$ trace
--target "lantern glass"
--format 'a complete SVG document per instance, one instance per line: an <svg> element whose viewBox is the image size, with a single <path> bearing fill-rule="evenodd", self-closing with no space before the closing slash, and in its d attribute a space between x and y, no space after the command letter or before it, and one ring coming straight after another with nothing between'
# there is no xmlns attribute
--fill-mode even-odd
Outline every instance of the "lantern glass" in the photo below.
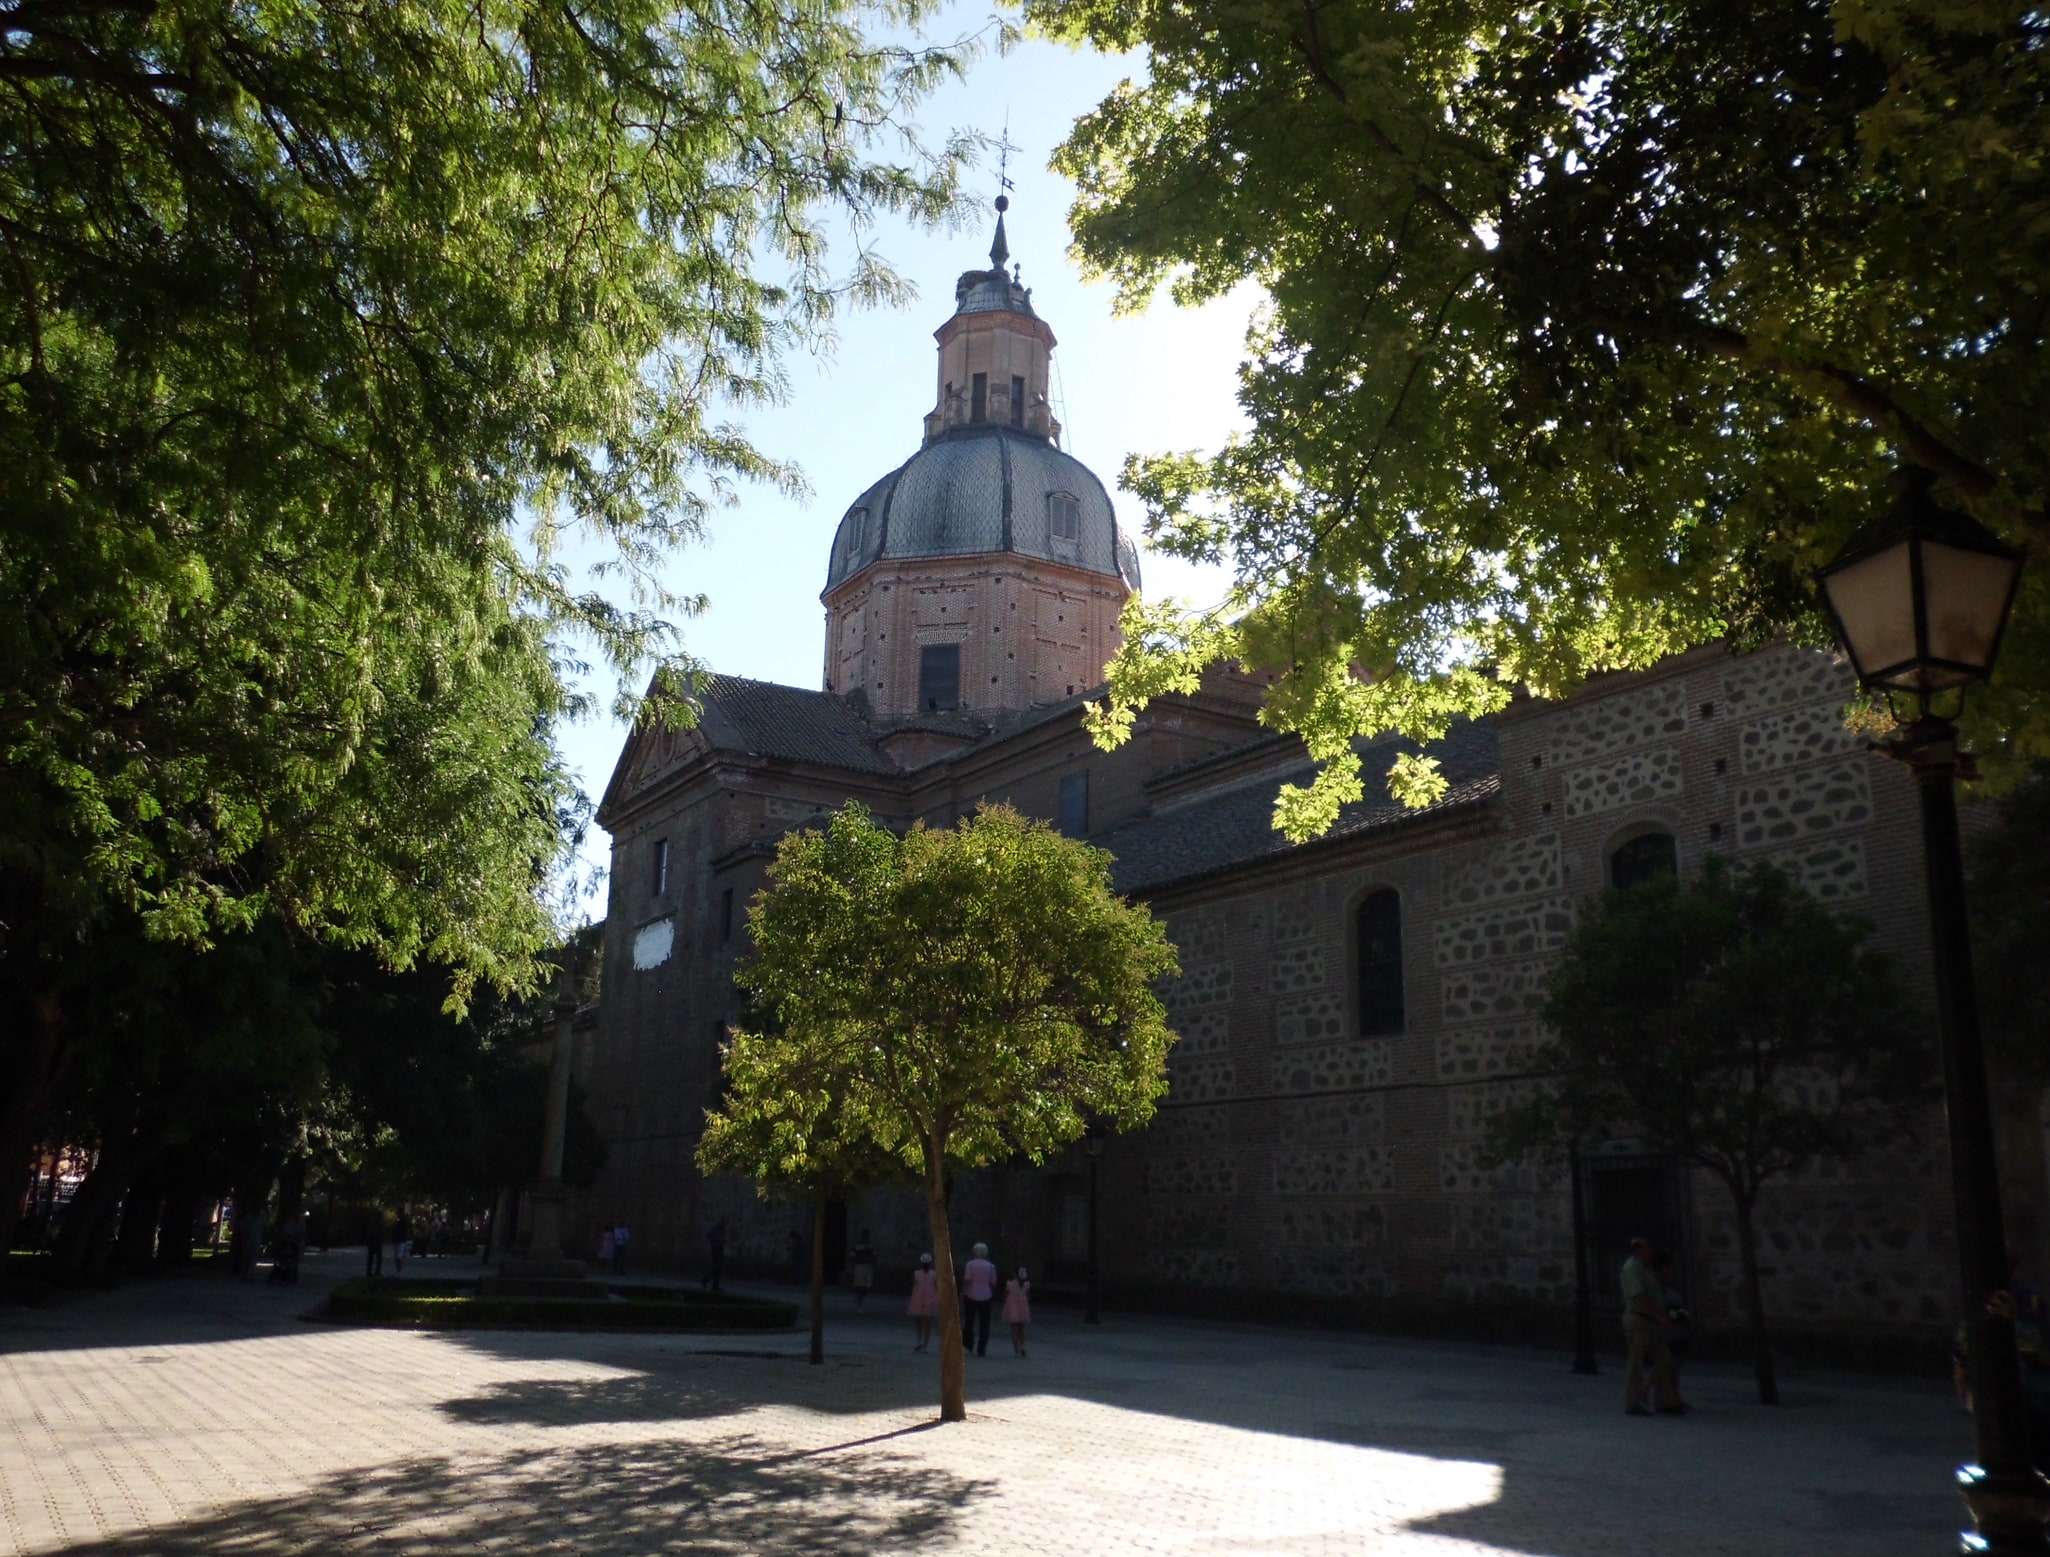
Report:
<svg viewBox="0 0 2050 1557"><path fill-rule="evenodd" d="M1988 676L2020 568L2019 557L1954 546L1928 539L1920 546L1927 627L1926 658L1948 678L1924 685L1954 685Z"/></svg>
<svg viewBox="0 0 2050 1557"><path fill-rule="evenodd" d="M1903 667L1912 667L1917 658L1911 546L1904 536L1898 543L1824 574L1822 586L1861 681L1892 685Z"/></svg>

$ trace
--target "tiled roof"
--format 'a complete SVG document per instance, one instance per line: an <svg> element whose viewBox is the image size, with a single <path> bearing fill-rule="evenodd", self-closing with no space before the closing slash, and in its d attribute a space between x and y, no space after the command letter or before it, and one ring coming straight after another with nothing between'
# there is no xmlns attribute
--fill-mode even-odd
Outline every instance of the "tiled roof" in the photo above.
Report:
<svg viewBox="0 0 2050 1557"><path fill-rule="evenodd" d="M698 728L715 748L878 774L896 771L873 747L870 727L845 700L834 694L727 676L714 676L698 697L702 708Z"/></svg>
<svg viewBox="0 0 2050 1557"><path fill-rule="evenodd" d="M1296 847L1273 827L1273 806L1284 783L1308 784L1316 768L1304 763L1284 772L1264 774L1234 787L1167 809L1090 839L1114 854L1113 883L1121 893L1139 892L1280 855ZM1362 748L1367 795L1359 802L1345 808L1326 840L1336 839L1477 803L1499 789L1496 732L1487 721L1457 724L1444 739L1429 748L1451 786L1442 799L1423 809L1410 809L1388 795L1383 777L1398 752L1418 750L1414 743L1390 738Z"/></svg>

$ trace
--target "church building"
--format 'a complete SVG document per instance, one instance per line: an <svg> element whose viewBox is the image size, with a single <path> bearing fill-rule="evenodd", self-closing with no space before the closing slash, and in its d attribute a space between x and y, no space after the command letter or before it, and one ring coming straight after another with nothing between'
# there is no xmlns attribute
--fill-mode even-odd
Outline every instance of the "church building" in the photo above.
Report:
<svg viewBox="0 0 2050 1557"><path fill-rule="evenodd" d="M1318 1314L1468 1333L1558 1334L1574 1291L1574 1204L1566 1176L1484 1166L1476 1149L1489 1113L1525 1091L1544 977L1586 899L1655 870L1695 871L1709 855L1773 860L1826 902L1863 918L1926 984L1928 956L1913 785L1842 727L1850 674L1830 657L1781 645L1740 657L1711 648L1455 729L1436 751L1451 787L1421 811L1370 792L1322 839L1291 846L1270 821L1277 789L1310 771L1301 742L1259 726L1259 678L1220 668L1195 695L1155 700L1118 751L1096 750L1080 725L1141 568L1105 483L1065 451L1047 396L1054 333L1009 262L1001 202L989 266L962 274L937 339L935 395L916 450L849 504L823 564L824 662L817 690L714 676L693 729L650 728L629 739L598 813L614 840L600 1012L580 1035L575 1071L608 1152L598 1182L574 1206L575 1226L627 1221L644 1262L694 1268L717 1221L735 1269L782 1273L811 1213L695 1172L692 1153L719 1090L720 1043L742 1006L732 978L778 837L857 798L887 825L949 825L989 797L1111 851L1117 886L1164 918L1183 970L1164 994L1176 1032L1169 1090L1151 1127L1049 1161L964 1176L954 1191L956 1248L979 1239L1048 1288L1082 1283L1094 1180L1105 1300L1220 1312ZM1955 1314L1957 1280L1939 1114L1887 1153L1785 1182L1760 1206L1768 1311L1783 1330L1908 1340L1943 1335ZM1586 1159L1581 1202L1597 1307L1611 1313L1623 1239L1640 1232L1673 1248L1698 1315L1729 1325L1739 1291L1735 1235L1723 1190L1686 1164L1621 1144ZM886 1286L928 1247L920 1196L890 1191L833 1211L826 1254L837 1268L852 1230L872 1228ZM2009 1194L2017 1238L2038 1235L2042 1132L2022 1130L2029 1170ZM1365 755L1370 783L1399 749L1387 741Z"/></svg>

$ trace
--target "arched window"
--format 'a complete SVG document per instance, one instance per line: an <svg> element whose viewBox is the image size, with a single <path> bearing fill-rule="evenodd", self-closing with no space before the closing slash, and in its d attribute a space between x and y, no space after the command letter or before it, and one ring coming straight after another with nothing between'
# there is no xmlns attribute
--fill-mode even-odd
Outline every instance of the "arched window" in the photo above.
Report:
<svg viewBox="0 0 2050 1557"><path fill-rule="evenodd" d="M1359 1030L1362 1037L1383 1036L1404 1031L1405 1013L1402 959L1400 898L1393 889L1382 889L1367 896L1356 911L1358 971Z"/></svg>
<svg viewBox="0 0 2050 1557"><path fill-rule="evenodd" d="M1626 892L1657 875L1677 875L1677 851L1674 836L1662 831L1648 831L1629 838L1612 849L1609 858L1609 882L1617 891Z"/></svg>

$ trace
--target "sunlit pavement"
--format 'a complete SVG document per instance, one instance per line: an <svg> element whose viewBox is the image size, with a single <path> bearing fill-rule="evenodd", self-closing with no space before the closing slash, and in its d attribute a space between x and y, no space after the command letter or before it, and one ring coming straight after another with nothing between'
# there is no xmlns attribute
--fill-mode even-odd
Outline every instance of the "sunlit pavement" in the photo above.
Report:
<svg viewBox="0 0 2050 1557"><path fill-rule="evenodd" d="M936 1427L937 1362L913 1353L900 1299L875 1299L862 1317L835 1293L826 1367L807 1365L803 1338L482 1333L448 1336L326 1327L300 1318L361 1256L314 1257L299 1288L236 1283L214 1275L157 1280L0 1320L0 1553L222 1553L892 1553L1460 1554L1932 1554L1953 1549L1952 1467L1969 1449L1968 1425L1941 1388L1796 1373L1778 1410L1756 1406L1741 1370L1698 1370L1687 1385L1697 1412L1686 1419L1626 1419L1616 1369L1579 1379L1556 1356L1111 1315L1100 1329L1058 1310L1035 1326L1023 1361L1000 1335L970 1369L970 1421ZM435 1261L408 1274L446 1276L475 1266Z"/></svg>

